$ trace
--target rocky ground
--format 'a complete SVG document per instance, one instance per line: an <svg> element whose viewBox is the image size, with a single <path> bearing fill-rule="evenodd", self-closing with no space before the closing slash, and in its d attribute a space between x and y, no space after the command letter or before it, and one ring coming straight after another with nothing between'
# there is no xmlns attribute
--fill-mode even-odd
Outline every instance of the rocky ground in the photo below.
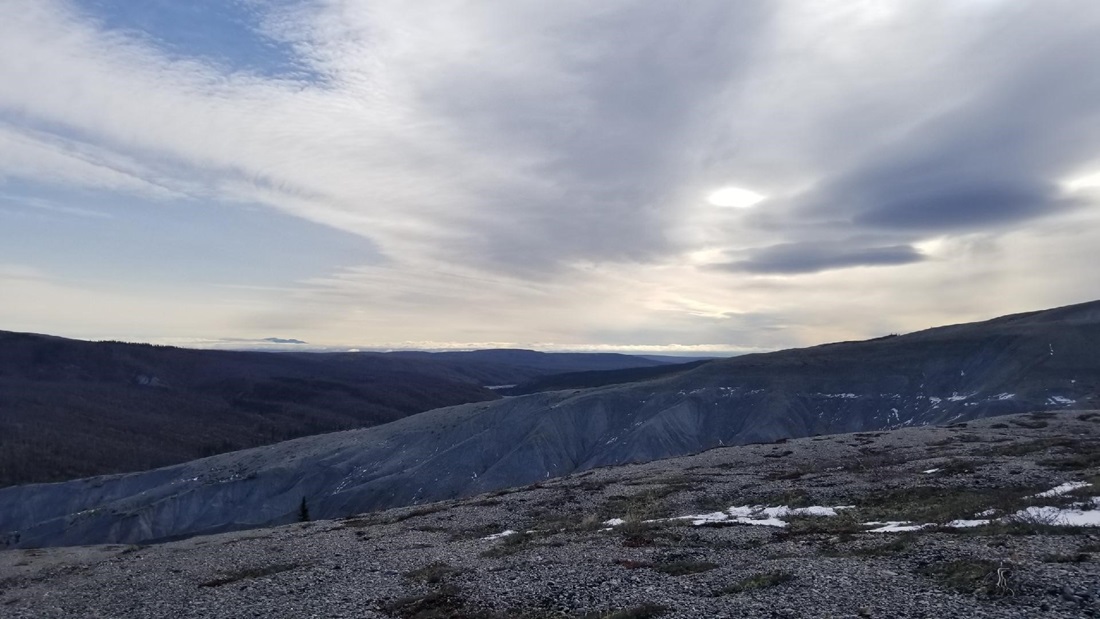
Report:
<svg viewBox="0 0 1100 619"><path fill-rule="evenodd" d="M185 540L153 546L109 546L0 551L0 617L358 617L436 618L853 617L1100 617L1100 526L1083 526L1100 517L1100 412L1073 411L996 418L952 426L817 437L772 444L717 449L695 456L600 470L470 499L385 511L337 521L320 521ZM896 532L870 532L887 524L891 521Z"/></svg>

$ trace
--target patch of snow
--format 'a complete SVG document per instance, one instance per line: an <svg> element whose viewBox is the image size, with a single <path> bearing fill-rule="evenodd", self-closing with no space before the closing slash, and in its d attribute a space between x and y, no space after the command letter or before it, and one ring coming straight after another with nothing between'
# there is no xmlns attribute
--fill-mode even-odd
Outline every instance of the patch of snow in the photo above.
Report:
<svg viewBox="0 0 1100 619"><path fill-rule="evenodd" d="M801 515L818 516L832 517L837 515L838 510L843 510L852 509L856 506L850 505L844 506L826 507L818 506L814 506L796 509L795 512Z"/></svg>
<svg viewBox="0 0 1100 619"><path fill-rule="evenodd" d="M992 521L985 519L962 519L960 520L956 520L949 522L946 526L954 528L968 528L987 525Z"/></svg>
<svg viewBox="0 0 1100 619"><path fill-rule="evenodd" d="M690 520L693 526L725 522L757 526L786 527L787 523L782 518L792 516L832 517L837 515L838 511L846 509L851 509L855 506L837 506L833 507L817 506L794 508L787 506L768 507L764 506L733 506L724 511L697 514L647 521L648 522L665 522L679 520ZM626 522L620 518L613 518L602 523L610 527L619 526Z"/></svg>
<svg viewBox="0 0 1100 619"><path fill-rule="evenodd" d="M729 515L724 512L713 512L711 513L687 516L679 518L677 519L684 519L691 520L694 526L698 526L706 524L725 521L729 520Z"/></svg>
<svg viewBox="0 0 1100 619"><path fill-rule="evenodd" d="M1016 397L1016 394L1012 393L1001 393L990 398L1002 401L1012 399Z"/></svg>
<svg viewBox="0 0 1100 619"><path fill-rule="evenodd" d="M868 532L877 533L907 532L912 531L916 531L931 526L928 524L915 524L905 521L893 521L889 522L868 522L863 524L870 526L877 526L877 528L870 529Z"/></svg>
<svg viewBox="0 0 1100 619"><path fill-rule="evenodd" d="M733 522L754 526L768 526L780 528L783 528L787 526L786 522L777 518L736 518Z"/></svg>
<svg viewBox="0 0 1100 619"><path fill-rule="evenodd" d="M938 468L933 468L921 472L924 474L933 474L938 472L942 469Z"/></svg>
<svg viewBox="0 0 1100 619"><path fill-rule="evenodd" d="M499 539L513 535L517 534L517 531L513 530L505 530L505 531L482 538L484 540L494 540Z"/></svg>
<svg viewBox="0 0 1100 619"><path fill-rule="evenodd" d="M1048 404L1065 405L1075 404L1077 401L1063 396L1052 396L1048 398Z"/></svg>
<svg viewBox="0 0 1100 619"><path fill-rule="evenodd" d="M959 395L958 392L954 392L951 396L947 397L947 400L954 402L965 400L976 394Z"/></svg>
<svg viewBox="0 0 1100 619"><path fill-rule="evenodd" d="M839 510L850 509L855 506L837 506L833 507L821 506L813 506L798 508L793 508L786 506L765 507L761 506L735 506L728 509L724 514L731 520L738 523L763 526L785 527L787 523L782 518L793 516L835 517ZM703 522L693 521L694 524L705 524L707 516L713 519L709 521L722 521L714 514L707 514L698 518Z"/></svg>
<svg viewBox="0 0 1100 619"><path fill-rule="evenodd" d="M1100 497L1093 497L1089 501L1066 508L1048 506L1042 507L1030 507L998 520L988 518L996 514L995 510L990 509L977 514L979 518L954 520L944 525L953 528L967 528L985 526L997 521L1001 522L1015 520L1027 522L1035 522L1059 526L1100 527ZM901 521L894 522L867 522L863 525L878 527L867 532L884 533L914 531L935 526L930 523L923 524ZM1054 490L1058 490L1072 484L1064 484Z"/></svg>
<svg viewBox="0 0 1100 619"><path fill-rule="evenodd" d="M941 398L933 396L929 396L928 398L931 403L935 404L939 404L942 400Z"/></svg>
<svg viewBox="0 0 1100 619"><path fill-rule="evenodd" d="M767 507L763 506L742 506L738 507L730 507L726 513L733 517L778 518L793 516L820 516L829 517L837 515L837 510L850 509L854 506L840 506L834 507L814 506L799 508L793 508L786 506Z"/></svg>
<svg viewBox="0 0 1100 619"><path fill-rule="evenodd" d="M1047 523L1060 526L1100 527L1100 509L1061 508L1049 507L1030 507L1016 513L1013 517L1024 520ZM1093 501L1094 507L1097 502Z"/></svg>
<svg viewBox="0 0 1100 619"><path fill-rule="evenodd" d="M1034 495L1030 498L1043 498L1064 495L1077 489L1089 486L1090 482L1068 482L1059 485L1049 490Z"/></svg>

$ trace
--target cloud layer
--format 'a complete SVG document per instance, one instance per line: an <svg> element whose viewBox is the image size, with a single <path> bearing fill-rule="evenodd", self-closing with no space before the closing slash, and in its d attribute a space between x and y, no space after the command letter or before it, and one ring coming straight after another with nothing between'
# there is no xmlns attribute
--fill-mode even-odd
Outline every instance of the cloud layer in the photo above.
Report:
<svg viewBox="0 0 1100 619"><path fill-rule="evenodd" d="M1095 264L1100 238L1097 190L1071 181L1100 172L1100 8L1080 1L1008 2L997 0L772 1L420 3L341 0L239 0L192 10L107 0L10 0L0 33L0 236L0 290L21 299L0 309L1 327L139 339L292 337L324 345L496 342L553 347L700 347L730 350L770 348L884 333L1100 297ZM89 231L113 236L116 249L194 236L196 252L219 259L161 263L152 256L143 276L121 273L114 251L74 254L80 229L63 219L103 220ZM716 208L705 197L722 187L740 187L769 197L751 209ZM194 317L176 322L156 317L171 294L193 305ZM31 234L40 238L50 253L14 242ZM116 311L151 312L125 327ZM142 232L132 209L156 213ZM80 313L43 305L80 300ZM354 236L361 249L333 251Z"/></svg>

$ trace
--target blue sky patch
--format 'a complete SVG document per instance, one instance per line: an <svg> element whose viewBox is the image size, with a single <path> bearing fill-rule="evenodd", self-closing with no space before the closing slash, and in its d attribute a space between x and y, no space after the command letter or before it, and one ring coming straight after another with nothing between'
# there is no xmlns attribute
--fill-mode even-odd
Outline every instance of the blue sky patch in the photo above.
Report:
<svg viewBox="0 0 1100 619"><path fill-rule="evenodd" d="M60 277L139 283L170 279L181 284L247 284L268 286L289 285L301 280L329 275L343 267L381 263L384 259L369 239L297 218L266 207L209 203L200 200L152 201L124 194L67 188L20 181L0 183L0 247L4 248L4 260L18 264L32 264Z"/></svg>
<svg viewBox="0 0 1100 619"><path fill-rule="evenodd" d="M269 77L313 81L320 77L297 55L292 44L267 37L260 28L263 9L240 0L74 0L75 5L104 29L143 39L159 48L170 57L198 59L225 67L232 71L243 71Z"/></svg>

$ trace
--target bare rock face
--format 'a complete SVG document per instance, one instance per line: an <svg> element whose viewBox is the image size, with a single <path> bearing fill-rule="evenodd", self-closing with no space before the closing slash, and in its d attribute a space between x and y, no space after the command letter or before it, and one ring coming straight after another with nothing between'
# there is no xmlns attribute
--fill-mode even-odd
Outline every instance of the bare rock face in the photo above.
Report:
<svg viewBox="0 0 1100 619"><path fill-rule="evenodd" d="M101 543L144 543L194 535L293 522L304 497L314 518L334 518L374 510L468 496L500 488L523 485L597 467L668 458L724 446L844 432L868 431L955 422L1027 411L1100 407L1100 302L1082 305L862 342L836 344L710 362L683 373L628 384L573 391L557 391L438 409L372 428L315 436L146 472L0 490L0 534L7 546L23 547Z"/></svg>

